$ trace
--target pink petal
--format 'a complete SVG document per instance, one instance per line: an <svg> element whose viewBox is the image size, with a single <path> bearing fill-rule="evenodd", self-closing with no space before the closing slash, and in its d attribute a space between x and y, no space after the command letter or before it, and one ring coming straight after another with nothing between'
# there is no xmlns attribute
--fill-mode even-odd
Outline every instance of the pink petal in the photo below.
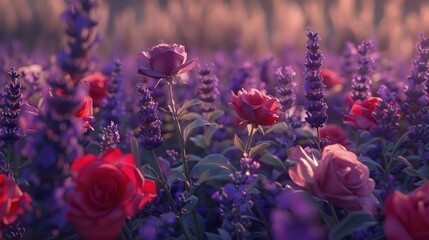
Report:
<svg viewBox="0 0 429 240"><path fill-rule="evenodd" d="M179 75L188 71L192 69L196 66L198 59L199 58L193 58L193 59L186 63L180 66L175 69L174 69L172 73L175 75Z"/></svg>

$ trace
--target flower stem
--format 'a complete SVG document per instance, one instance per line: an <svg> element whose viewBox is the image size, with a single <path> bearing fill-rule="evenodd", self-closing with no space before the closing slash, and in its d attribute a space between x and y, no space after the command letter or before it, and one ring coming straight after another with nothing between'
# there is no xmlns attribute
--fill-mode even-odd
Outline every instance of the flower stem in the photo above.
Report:
<svg viewBox="0 0 429 240"><path fill-rule="evenodd" d="M387 154L385 154L386 144L384 138L381 138L381 142L382 152L384 164L384 172L385 182L388 183L389 181L389 177L388 179L389 173L389 162L387 158Z"/></svg>
<svg viewBox="0 0 429 240"><path fill-rule="evenodd" d="M339 220L335 210L332 204L328 202L328 205L330 209L330 211L333 217L336 224L340 223L339 222Z"/></svg>
<svg viewBox="0 0 429 240"><path fill-rule="evenodd" d="M173 121L178 135L181 153L183 161L184 168L184 172L187 182L187 190L189 190L192 185L192 182L190 178L189 171L189 166L187 160L187 156L185 146L185 144L181 127L177 114L177 112L173 95L172 82L172 80L167 79L167 81L169 88L169 94L171 106L172 116Z"/></svg>
<svg viewBox="0 0 429 240"><path fill-rule="evenodd" d="M249 154L250 147L257 129L257 125L252 124L252 127L250 131L248 139L246 144L245 151L246 154Z"/></svg>
<svg viewBox="0 0 429 240"><path fill-rule="evenodd" d="M319 151L321 151L321 139L320 132L320 128L316 127L317 137L317 146Z"/></svg>

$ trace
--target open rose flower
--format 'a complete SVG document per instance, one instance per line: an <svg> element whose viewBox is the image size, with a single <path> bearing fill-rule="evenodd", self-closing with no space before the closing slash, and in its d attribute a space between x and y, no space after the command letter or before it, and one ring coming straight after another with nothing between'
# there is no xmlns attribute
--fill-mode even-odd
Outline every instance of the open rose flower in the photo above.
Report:
<svg viewBox="0 0 429 240"><path fill-rule="evenodd" d="M426 183L413 191L409 195L405 195L396 190L387 197L384 205L385 219L384 228L387 239L392 240L424 240L429 239L429 210L427 206L429 205L429 199L428 195L429 189L429 183Z"/></svg>
<svg viewBox="0 0 429 240"><path fill-rule="evenodd" d="M75 227L77 232L85 239L93 240L100 239L108 240L117 238L124 226L126 217L131 217L149 201L156 196L156 186L155 182L144 178L141 173L136 167L134 158L132 154L122 154L120 150L116 149L109 149L100 158L90 154L78 158L72 163L71 170L75 186L67 198L69 203L68 218Z"/></svg>
<svg viewBox="0 0 429 240"><path fill-rule="evenodd" d="M372 193L376 184L369 176L369 171L367 167L358 160L355 154L347 150L342 146L338 144L334 144L325 147L322 153L321 160L318 162L310 158L301 147L292 147L289 159L297 163L289 169L289 174L294 183L309 190L316 196L329 202L335 206L344 208L349 211L357 211L361 210L366 211L370 214L375 215L376 210L375 208L378 203L378 201Z"/></svg>
<svg viewBox="0 0 429 240"><path fill-rule="evenodd" d="M82 102L80 106L74 114L77 117L83 120L84 120L84 127L86 131L89 129L93 129L89 122L92 118L93 120L93 101L91 97L89 96L84 96L82 100Z"/></svg>
<svg viewBox="0 0 429 240"><path fill-rule="evenodd" d="M231 93L232 97L230 104L237 113L242 120L242 122L247 122L253 124L264 126L268 126L272 125L276 122L279 117L279 113L278 111L281 107L278 99L270 96L264 92L253 88L248 91L244 90L246 89L239 90L237 94Z"/></svg>
<svg viewBox="0 0 429 240"><path fill-rule="evenodd" d="M344 83L344 79L340 76L334 71L329 69L324 69L321 71L322 79L323 77L323 82L326 86L327 91L328 90L333 88L337 86L342 86Z"/></svg>
<svg viewBox="0 0 429 240"><path fill-rule="evenodd" d="M1 229L17 220L18 216L24 214L25 210L30 207L31 197L27 193L23 193L18 186L14 180L10 178L3 174L0 174L0 221L1 219L0 226L0 240L1 238Z"/></svg>
<svg viewBox="0 0 429 240"><path fill-rule="evenodd" d="M106 84L111 81L109 77L98 71L86 76L82 79L81 78L81 82L86 83L89 85L89 95L92 99L94 104L94 107L101 107L103 103L104 96L106 95L107 89Z"/></svg>
<svg viewBox="0 0 429 240"><path fill-rule="evenodd" d="M377 105L380 103L381 99L377 97L372 97L365 99L365 101L356 101L353 105L348 115L344 116L343 122L346 124L356 128L368 131L372 128L378 124L376 120L373 115L374 110L375 110Z"/></svg>
<svg viewBox="0 0 429 240"><path fill-rule="evenodd" d="M167 78L179 75L188 71L195 67L198 58L194 58L187 62L187 54L185 50L184 46L176 44L158 44L150 49L149 51L144 51L138 56L138 60L139 66L138 73L148 77L154 78L156 79Z"/></svg>

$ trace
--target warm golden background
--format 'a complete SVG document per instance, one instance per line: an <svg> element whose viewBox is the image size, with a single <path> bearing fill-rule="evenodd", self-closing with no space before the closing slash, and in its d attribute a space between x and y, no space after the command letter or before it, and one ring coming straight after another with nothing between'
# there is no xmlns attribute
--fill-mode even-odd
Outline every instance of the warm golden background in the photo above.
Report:
<svg viewBox="0 0 429 240"><path fill-rule="evenodd" d="M240 47L247 53L259 55L269 52L279 53L287 45L303 47L305 43L305 27L310 26L321 34L323 47L340 52L345 40L351 40L356 43L369 37L377 40L378 48L389 56L404 60L410 58L415 50L414 46L418 39L418 34L423 31L429 32L429 1L419 0L330 0L323 1L311 0L303 1L291 0L121 0L100 1L98 16L100 20L99 30L103 40L98 53L107 56L138 52L160 41L180 43L201 54L222 49L230 51ZM26 51L34 50L56 52L64 43L64 23L58 17L65 8L67 1L55 0L0 0L0 46L8 47L18 39Z"/></svg>

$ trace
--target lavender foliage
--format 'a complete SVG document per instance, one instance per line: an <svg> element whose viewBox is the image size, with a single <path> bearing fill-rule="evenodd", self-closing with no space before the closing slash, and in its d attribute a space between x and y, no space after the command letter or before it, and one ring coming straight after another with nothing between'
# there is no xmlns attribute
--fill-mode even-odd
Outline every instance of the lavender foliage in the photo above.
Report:
<svg viewBox="0 0 429 240"><path fill-rule="evenodd" d="M296 75L294 71L291 66L286 66L283 68L281 67L276 70L275 76L278 83L278 85L275 89L279 98L280 102L282 105L282 109L286 111L292 107L295 102L296 98L295 91L296 84L294 79Z"/></svg>
<svg viewBox="0 0 429 240"><path fill-rule="evenodd" d="M200 76L199 80L200 82L198 90L199 94L199 99L204 102L201 106L200 108L203 113L207 113L211 112L215 110L215 106L214 103L216 99L219 95L218 83L219 81L218 79L207 66L204 68L199 72Z"/></svg>
<svg viewBox="0 0 429 240"><path fill-rule="evenodd" d="M371 96L370 90L371 80L371 74L373 66L374 61L369 54L373 51L374 45L373 41L366 40L359 44L357 48L358 58L358 67L355 74L353 75L352 86L352 99L355 101L364 101L367 97Z"/></svg>
<svg viewBox="0 0 429 240"><path fill-rule="evenodd" d="M5 143L13 145L19 140L21 136L18 125L17 119L20 112L22 103L21 94L21 84L17 79L21 76L17 72L15 68L12 68L9 75L11 82L9 85L7 85L4 91L3 111L1 112L0 131L0 140Z"/></svg>
<svg viewBox="0 0 429 240"><path fill-rule="evenodd" d="M138 86L137 90L140 95L140 98L138 104L139 108L140 126L140 142L142 146L149 150L152 150L159 147L163 143L163 139L161 135L161 122L159 118L158 107L158 103L154 101L152 97L152 93L146 88Z"/></svg>
<svg viewBox="0 0 429 240"><path fill-rule="evenodd" d="M107 151L108 149L112 149L117 148L118 145L120 141L120 135L118 129L118 125L112 121L111 120L110 124L102 129L100 143L100 152L103 153Z"/></svg>

